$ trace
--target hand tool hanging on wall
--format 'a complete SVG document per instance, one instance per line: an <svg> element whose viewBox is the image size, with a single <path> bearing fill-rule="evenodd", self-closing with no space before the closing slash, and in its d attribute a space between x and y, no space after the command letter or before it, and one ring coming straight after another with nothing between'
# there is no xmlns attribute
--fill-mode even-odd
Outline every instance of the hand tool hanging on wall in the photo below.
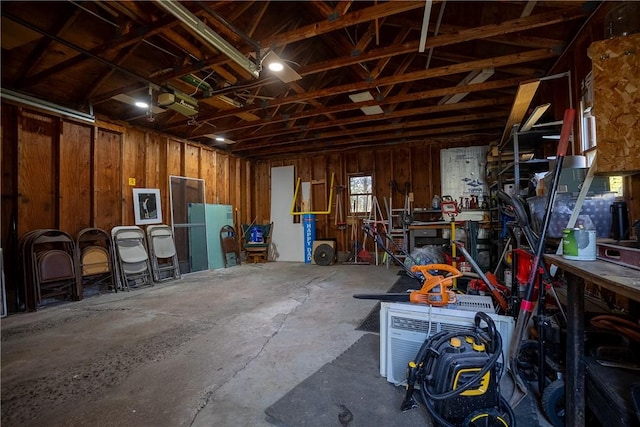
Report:
<svg viewBox="0 0 640 427"><path fill-rule="evenodd" d="M404 186L405 190L405 200L402 218L403 227L405 227L412 224L414 220L411 210L411 201L412 195L410 190L411 186L410 182L405 182Z"/></svg>
<svg viewBox="0 0 640 427"><path fill-rule="evenodd" d="M509 354L510 365L509 370L513 378L515 385L510 402L513 407L523 399L529 390L517 372L517 361L520 343L522 339L535 305L533 298L536 277L545 245L545 241L555 198L557 193L558 183L564 158L566 154L574 121L575 109L566 109L564 116L557 153L557 159L552 180L551 188L547 194L547 200L542 224L527 283L524 297L521 302L520 310L512 338Z"/></svg>
<svg viewBox="0 0 640 427"><path fill-rule="evenodd" d="M343 215L342 202L343 192L347 187L340 185L336 185L336 207L335 224L338 230L346 230L347 226L346 222L344 220Z"/></svg>

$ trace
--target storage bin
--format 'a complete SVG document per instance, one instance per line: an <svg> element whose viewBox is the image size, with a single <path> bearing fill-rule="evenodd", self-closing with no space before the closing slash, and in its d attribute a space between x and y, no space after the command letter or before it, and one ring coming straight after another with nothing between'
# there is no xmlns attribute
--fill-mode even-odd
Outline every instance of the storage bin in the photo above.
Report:
<svg viewBox="0 0 640 427"><path fill-rule="evenodd" d="M574 227L583 227L586 229L595 229L598 238L608 238L611 230L611 218L610 207L615 200L615 193L609 192L587 197L583 204L577 221ZM558 193L553 208L550 220L547 236L553 238L561 238L563 229L567 227L567 225L576 203L578 197L568 193ZM539 234L544 215L546 200L546 196L536 196L527 199L531 213L532 229Z"/></svg>

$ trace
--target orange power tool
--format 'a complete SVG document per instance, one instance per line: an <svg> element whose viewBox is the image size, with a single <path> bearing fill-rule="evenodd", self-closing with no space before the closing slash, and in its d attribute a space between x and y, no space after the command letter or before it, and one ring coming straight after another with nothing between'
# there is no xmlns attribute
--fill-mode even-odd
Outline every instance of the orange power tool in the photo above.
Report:
<svg viewBox="0 0 640 427"><path fill-rule="evenodd" d="M411 267L411 271L421 278L422 287L418 290L412 290L401 293L369 294L357 294L353 295L354 298L363 299L376 299L381 301L404 302L409 302L423 304L429 304L435 306L444 306L456 302L456 294L449 289L453 286L453 280L462 276L462 273L453 266L446 264L429 264L427 265L415 265ZM436 274L439 272L443 272L448 275Z"/></svg>

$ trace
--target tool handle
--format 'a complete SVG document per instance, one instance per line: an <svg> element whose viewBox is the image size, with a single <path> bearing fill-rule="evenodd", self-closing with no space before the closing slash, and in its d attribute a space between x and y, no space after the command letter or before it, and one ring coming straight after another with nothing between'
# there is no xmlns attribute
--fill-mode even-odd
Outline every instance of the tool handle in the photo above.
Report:
<svg viewBox="0 0 640 427"><path fill-rule="evenodd" d="M557 156L561 157L565 156L567 151L571 132L573 127L573 123L575 116L575 109L567 109L564 115L560 138L558 147Z"/></svg>

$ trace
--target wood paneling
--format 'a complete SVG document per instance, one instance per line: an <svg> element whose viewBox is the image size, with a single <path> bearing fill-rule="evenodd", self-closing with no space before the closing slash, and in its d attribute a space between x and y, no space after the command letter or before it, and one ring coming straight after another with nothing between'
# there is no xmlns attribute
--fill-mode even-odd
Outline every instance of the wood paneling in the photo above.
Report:
<svg viewBox="0 0 640 427"><path fill-rule="evenodd" d="M255 176L254 181L255 187L252 189L253 197L252 205L253 209L246 213L248 222L255 220L260 223L263 223L270 220L271 213L270 212L270 170L271 166L269 162L260 162L256 167L254 171Z"/></svg>
<svg viewBox="0 0 640 427"><path fill-rule="evenodd" d="M2 108L2 231L2 245L9 257L16 257L18 238L31 230L43 228L56 228L75 236L82 228L97 227L109 232L114 226L134 224L132 188L160 188L165 223L171 223L168 183L170 174L204 179L208 189L212 189L210 202L226 203L243 201L244 214L249 217L254 209L259 209L264 220L269 218L269 190L263 192L256 206L250 197L251 185L252 176L247 173L250 163L235 156L191 143L168 138L163 135L101 122L92 125L3 103ZM7 290L10 297L9 306L14 305L18 280L16 271L7 267ZM265 167L264 181L268 182L268 168ZM15 217L15 233L12 225ZM130 184L129 178L136 180Z"/></svg>
<svg viewBox="0 0 640 427"><path fill-rule="evenodd" d="M203 150L201 154L200 168L201 178L205 180L205 199L207 203L215 203L215 196L217 189L217 182L215 173L217 169L216 159L217 153L213 151Z"/></svg>
<svg viewBox="0 0 640 427"><path fill-rule="evenodd" d="M59 228L68 232L74 237L83 228L91 227L91 145L87 143L92 137L92 127L65 121L62 124L62 131L60 135L60 151L59 162L60 178L58 183L59 187Z"/></svg>
<svg viewBox="0 0 640 427"><path fill-rule="evenodd" d="M229 156L216 156L216 191L215 196L214 203L228 204L229 198Z"/></svg>
<svg viewBox="0 0 640 427"><path fill-rule="evenodd" d="M414 207L429 207L434 194L440 194L440 148L426 144L396 145L369 151L358 150L312 156L294 157L269 161L256 162L253 174L255 185L255 197L254 208L260 221L269 217L269 199L263 195L269 192L270 182L267 175L271 168L293 164L296 168L295 178L312 176L316 182L325 180L328 194L331 172L336 174L335 185L348 186L348 173L374 173L374 194L378 199L383 215L387 218L384 201L385 197L389 201L391 180L396 180L399 188L393 195L393 207L404 208L404 183L409 182L414 193ZM332 215L316 215L316 233L318 237L337 239L339 251L349 251L349 231L338 230L335 224L335 196L332 202ZM347 191L343 195L343 218L346 222L348 216ZM314 185L320 193L321 184ZM324 201L315 207L324 207ZM362 233L358 230L358 239Z"/></svg>
<svg viewBox="0 0 640 427"><path fill-rule="evenodd" d="M184 176L191 178L200 178L200 168L199 161L200 147L199 147L186 144L183 146L184 150Z"/></svg>
<svg viewBox="0 0 640 427"><path fill-rule="evenodd" d="M47 116L22 110L19 116L18 155L18 191L19 195L18 218L18 233L21 237L27 231L39 228L56 228L57 204L56 196L57 180L56 162L57 154L54 145L54 141L57 137L57 119Z"/></svg>
<svg viewBox="0 0 640 427"><path fill-rule="evenodd" d="M432 172L433 168L432 163L431 145L415 145L412 149L411 175L412 177L412 190L414 194L414 206L421 207L430 207L432 198L434 194L434 186ZM437 194L440 193L438 184ZM437 155L439 155L438 150L435 150Z"/></svg>
<svg viewBox="0 0 640 427"><path fill-rule="evenodd" d="M97 129L96 134L92 167L94 178L94 192L93 226L109 231L116 225L133 224L133 212L131 212L131 222L124 222L123 213L124 198L122 193L124 188L131 192L129 185L122 186L122 135L107 130Z"/></svg>
<svg viewBox="0 0 640 427"><path fill-rule="evenodd" d="M397 146L391 149L393 157L392 178L398 184L398 192L394 193L393 208L404 208L405 204L405 195L407 188L411 191L413 191L412 185L411 168L411 151L409 146Z"/></svg>
<svg viewBox="0 0 640 427"><path fill-rule="evenodd" d="M167 174L170 176L184 176L183 171L181 165L181 152L182 144L177 141L173 139L168 139L166 146L166 154Z"/></svg>
<svg viewBox="0 0 640 427"><path fill-rule="evenodd" d="M123 209L123 224L134 224L134 213L132 188L150 188L146 182L145 157L145 149L146 137L145 133L132 129L127 131L125 138L123 138L122 175L120 178L121 185L124 189L126 185L131 187L127 190L124 190L122 207ZM135 186L130 186L129 181L130 178L135 178Z"/></svg>
<svg viewBox="0 0 640 427"><path fill-rule="evenodd" d="M162 164L160 160L160 152L161 140L162 138L154 134L146 134L145 151L145 157L144 180L146 184L146 188L160 188L162 194L166 193L167 185L166 178L160 172L160 165Z"/></svg>

